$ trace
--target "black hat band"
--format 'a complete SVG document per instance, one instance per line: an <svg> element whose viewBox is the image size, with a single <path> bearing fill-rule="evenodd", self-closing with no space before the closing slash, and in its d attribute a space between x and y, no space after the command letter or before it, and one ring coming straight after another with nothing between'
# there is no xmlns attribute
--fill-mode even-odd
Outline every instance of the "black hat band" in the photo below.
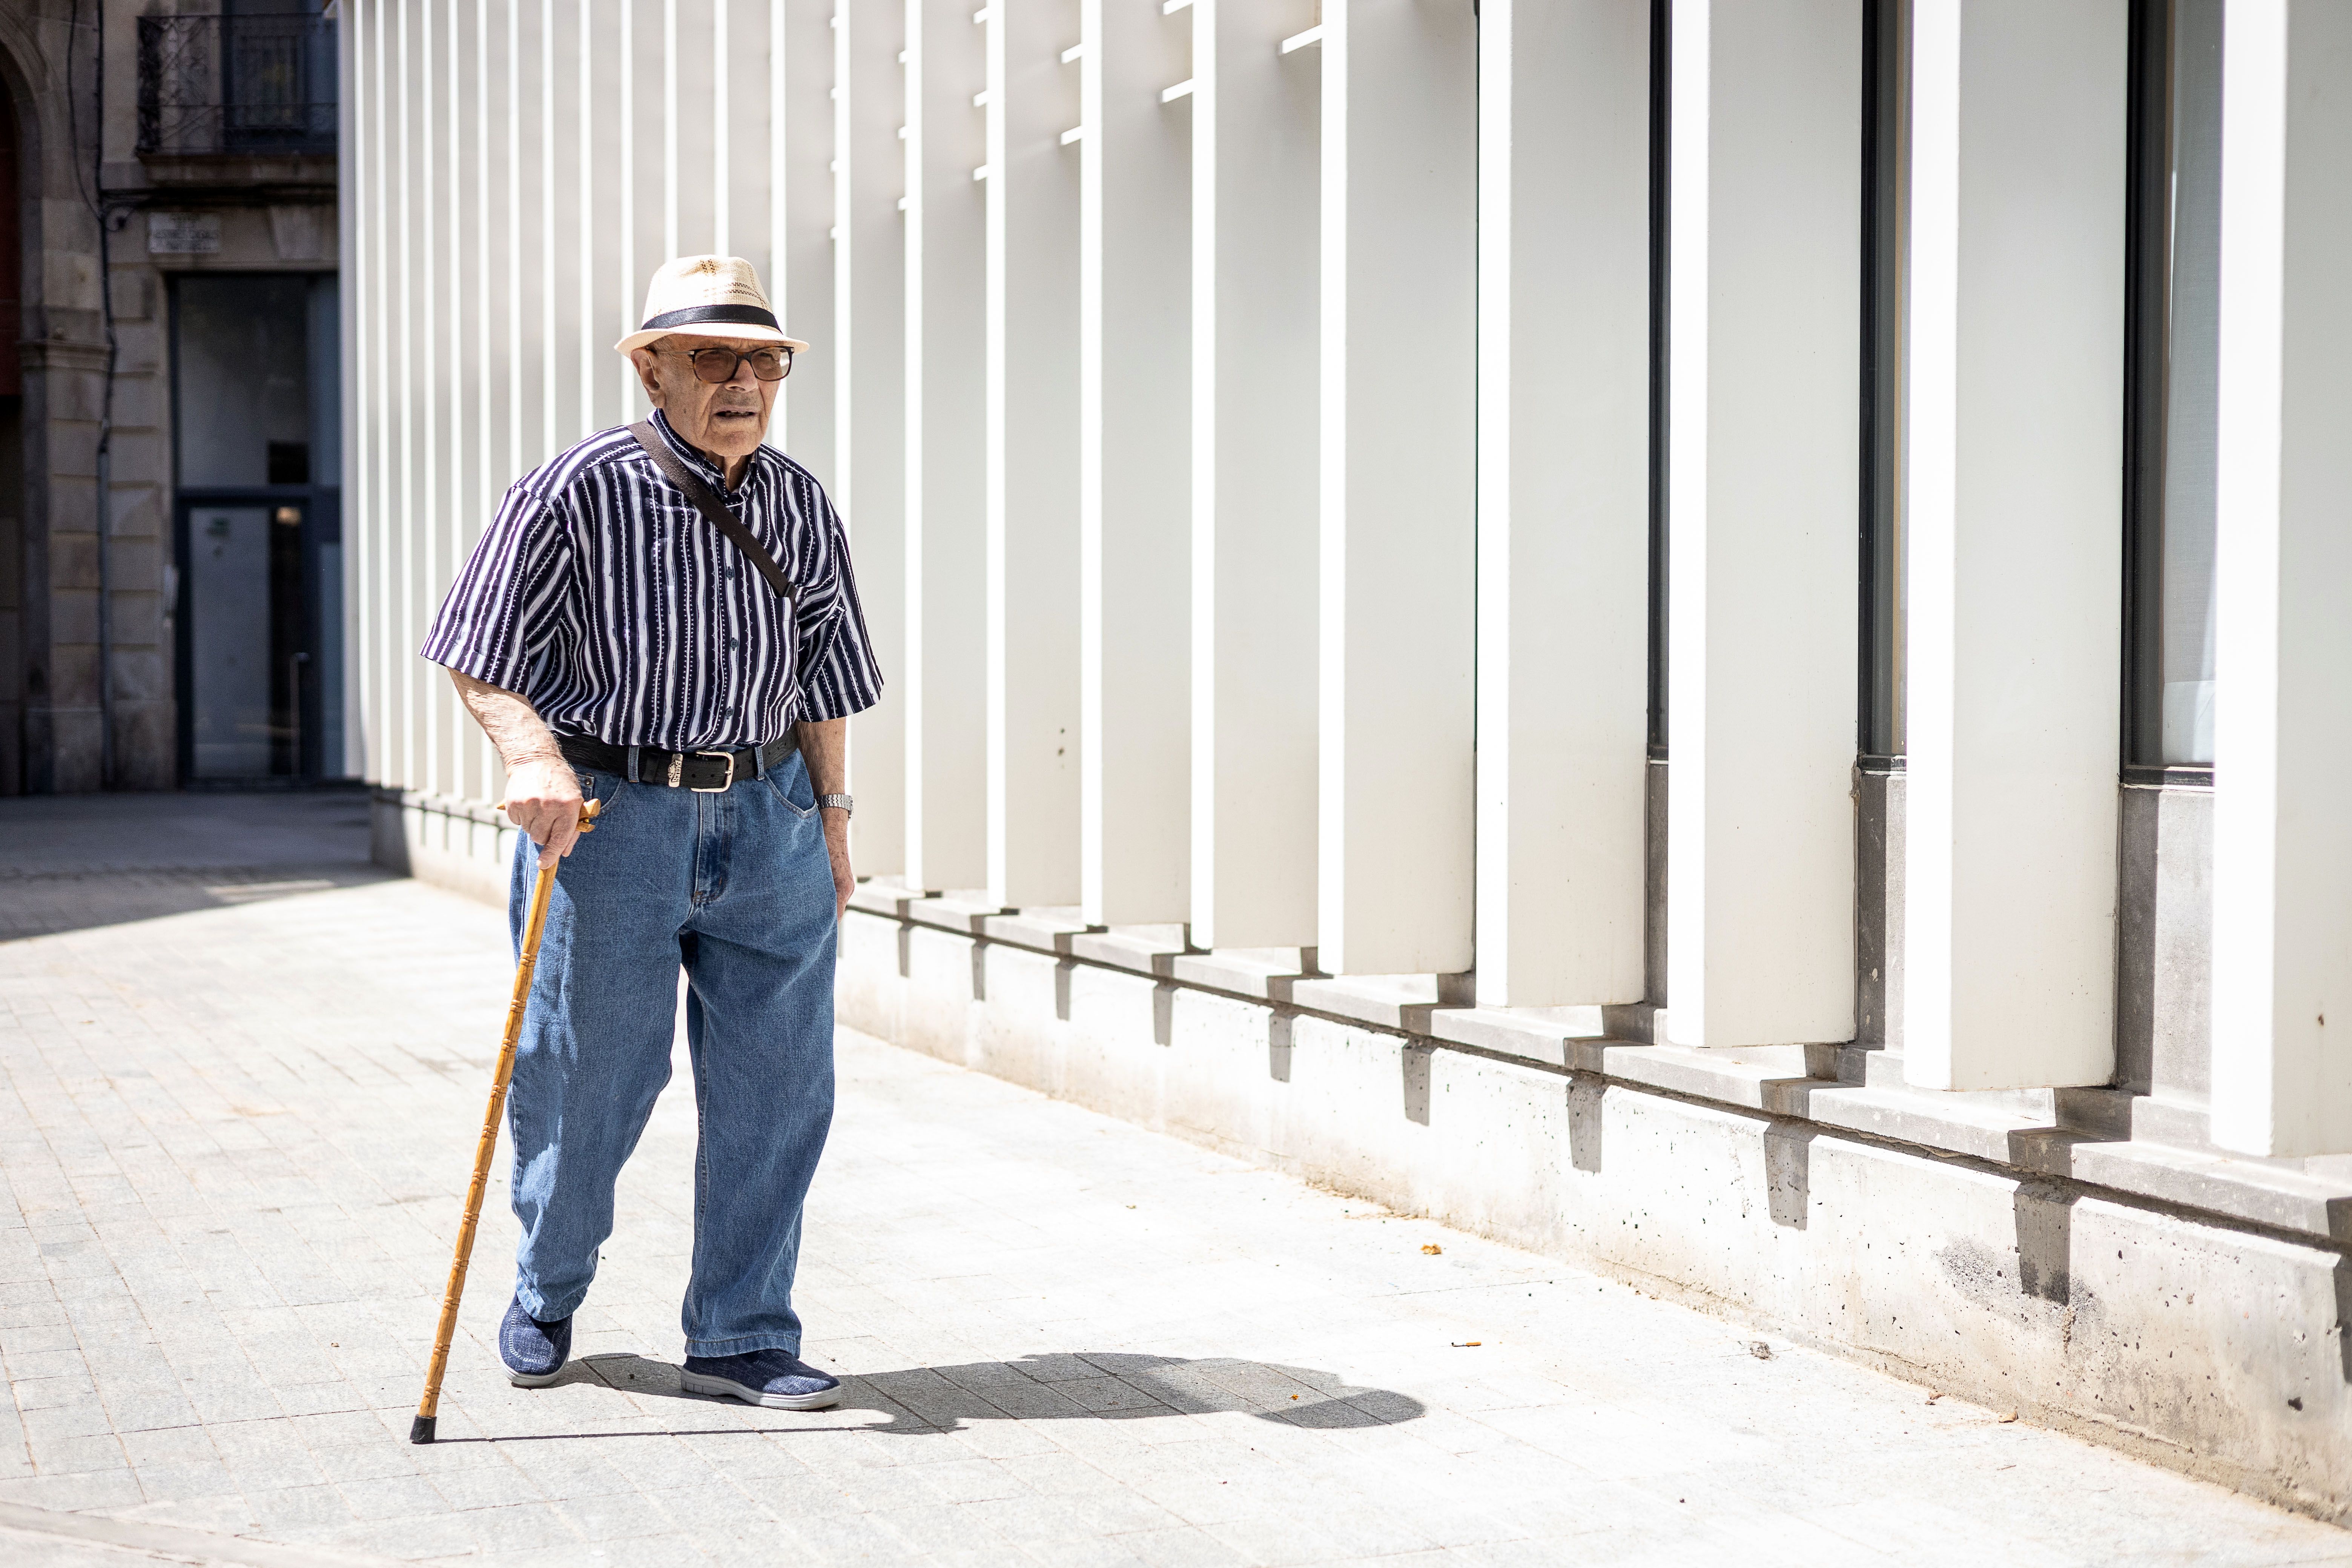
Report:
<svg viewBox="0 0 2352 1568"><path fill-rule="evenodd" d="M697 306L666 312L647 319L639 331L664 331L694 324L717 323L752 325L781 331L781 328L772 310L758 306L731 304Z"/></svg>

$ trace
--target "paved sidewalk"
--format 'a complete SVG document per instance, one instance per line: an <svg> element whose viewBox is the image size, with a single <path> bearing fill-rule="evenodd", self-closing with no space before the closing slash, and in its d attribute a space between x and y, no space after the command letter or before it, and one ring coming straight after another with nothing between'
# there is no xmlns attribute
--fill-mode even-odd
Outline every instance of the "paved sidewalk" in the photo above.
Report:
<svg viewBox="0 0 2352 1568"><path fill-rule="evenodd" d="M38 797L0 800L0 942L384 879L385 873L368 863L367 798L354 788L287 794Z"/></svg>
<svg viewBox="0 0 2352 1568"><path fill-rule="evenodd" d="M371 878L317 800L291 796L272 810L305 823L301 877L267 877L268 855L195 857L168 912L140 913L13 802L0 802L0 902L40 855L50 933L0 942L0 1351L15 1402L0 1410L0 1562L82 1566L170 1557L263 1565L410 1560L481 1563L2352 1563L2352 1535L1822 1356L1777 1344L1550 1260L1383 1212L851 1034L842 1037L842 1110L810 1213L800 1296L814 1353L850 1380L842 1409L799 1416L682 1395L677 1307L690 1242L693 1107L682 1064L624 1182L619 1222L564 1382L541 1392L509 1388L492 1350L515 1231L502 1205L487 1214L435 1447L405 1443L509 973L498 913L416 883ZM125 817L169 827L171 803L125 803Z"/></svg>

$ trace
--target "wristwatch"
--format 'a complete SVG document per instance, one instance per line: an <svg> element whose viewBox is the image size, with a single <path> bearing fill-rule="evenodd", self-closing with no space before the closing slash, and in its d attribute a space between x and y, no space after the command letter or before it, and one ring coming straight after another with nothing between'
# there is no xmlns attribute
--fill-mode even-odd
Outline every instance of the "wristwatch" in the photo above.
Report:
<svg viewBox="0 0 2352 1568"><path fill-rule="evenodd" d="M846 794L820 795L816 802L820 809L829 808L839 809L854 817L854 796Z"/></svg>

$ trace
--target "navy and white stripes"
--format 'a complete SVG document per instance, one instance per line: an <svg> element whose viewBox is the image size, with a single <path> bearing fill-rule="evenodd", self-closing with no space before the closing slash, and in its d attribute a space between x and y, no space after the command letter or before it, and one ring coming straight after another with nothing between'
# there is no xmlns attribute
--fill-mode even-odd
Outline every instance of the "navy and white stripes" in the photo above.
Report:
<svg viewBox="0 0 2352 1568"><path fill-rule="evenodd" d="M513 485L443 603L421 651L429 659L525 697L555 731L678 751L761 744L782 736L793 722L843 718L874 705L882 684L859 605L842 522L819 485L798 463L763 446L731 495L719 469L655 415L655 427L766 546L794 585L793 615L741 554L656 468L625 426L604 431L570 448Z"/></svg>

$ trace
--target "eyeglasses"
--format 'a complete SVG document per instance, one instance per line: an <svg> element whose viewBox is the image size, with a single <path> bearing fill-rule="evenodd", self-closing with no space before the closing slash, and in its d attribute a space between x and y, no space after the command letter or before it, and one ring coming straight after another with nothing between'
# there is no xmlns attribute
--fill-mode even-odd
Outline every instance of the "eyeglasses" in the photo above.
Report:
<svg viewBox="0 0 2352 1568"><path fill-rule="evenodd" d="M789 375L793 362L792 349L760 348L747 353L714 347L693 351L660 351L690 360L697 378L707 384L722 384L734 379L740 365L748 361L755 379L772 382Z"/></svg>

